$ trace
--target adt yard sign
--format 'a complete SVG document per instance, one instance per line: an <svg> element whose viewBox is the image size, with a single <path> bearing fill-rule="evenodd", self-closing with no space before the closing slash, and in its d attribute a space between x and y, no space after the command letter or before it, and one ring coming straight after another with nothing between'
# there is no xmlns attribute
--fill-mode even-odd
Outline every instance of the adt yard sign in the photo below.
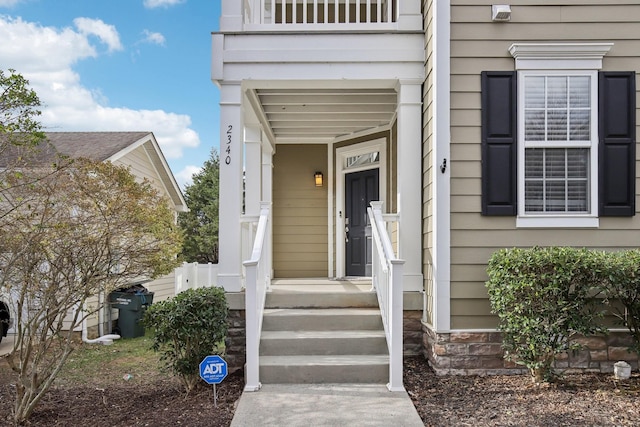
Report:
<svg viewBox="0 0 640 427"><path fill-rule="evenodd" d="M211 355L206 357L205 357L199 366L200 370L200 377L209 384L220 384L227 375L227 362L218 355Z"/></svg>

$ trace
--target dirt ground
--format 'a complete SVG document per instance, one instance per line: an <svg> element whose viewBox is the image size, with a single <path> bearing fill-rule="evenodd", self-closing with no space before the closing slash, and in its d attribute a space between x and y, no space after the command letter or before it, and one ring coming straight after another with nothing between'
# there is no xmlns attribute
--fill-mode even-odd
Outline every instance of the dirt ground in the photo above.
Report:
<svg viewBox="0 0 640 427"><path fill-rule="evenodd" d="M425 424L431 426L640 426L640 376L635 372L630 380L622 382L614 380L612 375L582 374L568 376L558 383L536 386L525 376L459 377L437 377L422 358L408 358L405 362L405 386ZM185 399L183 390L175 380L160 376L149 381L138 383L135 379L116 382L108 387L91 387L66 384L55 387L45 397L27 425L32 426L194 426L228 426L232 419L236 403L242 391L243 381L242 372L235 372L217 386L218 401L215 407L212 386L204 386ZM0 360L0 427L11 426L11 409L13 401L14 388L11 384L15 378L4 362Z"/></svg>

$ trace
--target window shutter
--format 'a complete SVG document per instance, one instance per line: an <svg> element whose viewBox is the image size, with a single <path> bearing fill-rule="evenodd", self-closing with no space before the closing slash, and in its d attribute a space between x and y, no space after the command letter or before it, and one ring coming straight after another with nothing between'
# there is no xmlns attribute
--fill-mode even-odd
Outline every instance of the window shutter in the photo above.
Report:
<svg viewBox="0 0 640 427"><path fill-rule="evenodd" d="M635 153L636 103L635 72L599 72L599 216L635 216Z"/></svg>
<svg viewBox="0 0 640 427"><path fill-rule="evenodd" d="M517 121L516 108L517 95L516 72L495 72L487 71L481 74L482 137L482 215L515 216L517 212L517 140L516 125Z"/></svg>

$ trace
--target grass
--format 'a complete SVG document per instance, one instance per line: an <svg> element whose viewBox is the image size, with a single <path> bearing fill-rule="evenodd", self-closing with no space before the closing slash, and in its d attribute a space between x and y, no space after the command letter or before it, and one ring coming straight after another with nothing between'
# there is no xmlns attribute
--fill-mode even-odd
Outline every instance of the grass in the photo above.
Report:
<svg viewBox="0 0 640 427"><path fill-rule="evenodd" d="M138 383L150 382L160 376L164 376L159 363L160 354L151 349L153 336L148 333L144 337L115 340L112 345L92 344L81 343L71 354L56 381L57 385L83 385L100 387L124 381L130 381Z"/></svg>

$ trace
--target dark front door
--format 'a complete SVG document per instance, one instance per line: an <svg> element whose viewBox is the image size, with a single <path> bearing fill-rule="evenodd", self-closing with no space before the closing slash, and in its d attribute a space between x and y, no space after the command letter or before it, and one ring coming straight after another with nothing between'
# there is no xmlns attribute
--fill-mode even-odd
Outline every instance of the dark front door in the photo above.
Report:
<svg viewBox="0 0 640 427"><path fill-rule="evenodd" d="M345 204L346 208L345 220L346 240L346 276L371 276L371 228L367 212L370 202L379 200L379 174L378 168L364 171L346 174Z"/></svg>

